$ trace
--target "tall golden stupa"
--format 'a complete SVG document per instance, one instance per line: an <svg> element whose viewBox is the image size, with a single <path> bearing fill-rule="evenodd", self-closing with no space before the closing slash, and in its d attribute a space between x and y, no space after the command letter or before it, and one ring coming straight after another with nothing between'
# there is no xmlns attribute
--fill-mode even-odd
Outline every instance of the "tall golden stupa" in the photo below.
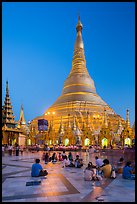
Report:
<svg viewBox="0 0 137 204"><path fill-rule="evenodd" d="M78 143L86 146L87 145L97 143L100 141L99 137L108 139L109 143L105 143L105 145L110 145L113 141L112 134L117 130L119 122L124 127L126 123L123 118L116 114L113 109L109 107L105 101L97 94L94 82L90 76L86 67L86 62L84 52L84 44L82 38L82 30L83 26L81 22L79 16L78 20L78 24L76 26L77 35L74 47L74 51L71 70L67 78L64 83L62 92L59 98L45 111L43 115L34 119L31 124L33 129L34 125L37 133L36 127L38 119L44 119L48 120L49 124L48 135L47 133L45 139L48 144L57 144L62 143L67 146L67 145L74 144ZM108 134L105 136L99 136L105 132Z"/></svg>

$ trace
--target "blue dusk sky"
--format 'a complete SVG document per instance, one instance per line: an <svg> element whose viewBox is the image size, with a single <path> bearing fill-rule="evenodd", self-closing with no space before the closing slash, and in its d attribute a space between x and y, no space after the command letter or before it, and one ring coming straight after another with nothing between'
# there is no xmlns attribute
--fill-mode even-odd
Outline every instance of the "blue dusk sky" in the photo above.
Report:
<svg viewBox="0 0 137 204"><path fill-rule="evenodd" d="M95 2L14 2L10 3L3 2L2 5L2 105L4 103L6 92L6 79L9 83L9 90L15 121L19 120L21 104L23 104L25 118L27 122L44 113L48 107L50 107L61 94L64 82L69 74L72 66L72 60L74 48L74 44L76 39L76 25L78 21L78 15L79 13L83 27L82 34L83 38L86 61L87 68L91 77L94 81L97 93L112 109L124 119L126 119L126 109L130 110L130 122L132 127L135 120L135 2Z"/></svg>

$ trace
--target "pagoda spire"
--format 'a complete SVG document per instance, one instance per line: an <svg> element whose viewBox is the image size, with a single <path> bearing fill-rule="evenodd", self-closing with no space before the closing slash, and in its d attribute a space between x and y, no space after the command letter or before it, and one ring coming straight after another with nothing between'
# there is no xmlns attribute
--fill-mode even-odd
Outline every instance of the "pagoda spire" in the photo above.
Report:
<svg viewBox="0 0 137 204"><path fill-rule="evenodd" d="M64 133L64 127L62 121L62 115L61 117L60 126L58 132L59 134L63 135Z"/></svg>
<svg viewBox="0 0 137 204"><path fill-rule="evenodd" d="M82 37L82 30L83 26L80 20L80 15L78 18L78 22L76 26L76 28L77 34L75 43L74 48L74 53L72 63L72 69L70 73L70 75L76 73L87 73L85 74L89 75L88 71L86 67L86 62L84 52L84 45Z"/></svg>
<svg viewBox="0 0 137 204"><path fill-rule="evenodd" d="M8 85L8 81L6 81L6 96L9 96L9 90Z"/></svg>
<svg viewBox="0 0 137 204"><path fill-rule="evenodd" d="M76 25L77 35L77 36L74 48L75 48L75 50L80 48L83 49L84 49L84 46L82 38L82 30L83 26L80 20L80 15L78 18L78 24Z"/></svg>
<svg viewBox="0 0 137 204"><path fill-rule="evenodd" d="M65 81L62 93L62 98L64 94L71 94L72 96L73 92L75 92L77 96L77 92L84 93L82 92L88 91L86 92L96 94L96 91L93 79L90 76L86 67L86 63L84 51L84 44L82 38L82 30L83 26L80 20L80 15L78 18L78 22L76 26L77 35L74 47L74 52L72 62L72 67L69 75Z"/></svg>
<svg viewBox="0 0 137 204"><path fill-rule="evenodd" d="M72 130L76 131L75 130L77 129L76 122L76 118L74 114L73 119L73 123Z"/></svg>
<svg viewBox="0 0 137 204"><path fill-rule="evenodd" d="M129 112L128 108L126 111L126 126L129 127L130 127Z"/></svg>
<svg viewBox="0 0 137 204"><path fill-rule="evenodd" d="M10 128L13 127L11 128L15 128L16 124L15 120L14 119L15 117L13 116L13 112L11 103L9 95L9 92L8 81L6 81L6 95L3 107L2 114L2 121L3 125L5 125Z"/></svg>
<svg viewBox="0 0 137 204"><path fill-rule="evenodd" d="M21 105L20 117L19 121L21 125L25 125L26 123L26 121L24 117L24 112L23 105Z"/></svg>
<svg viewBox="0 0 137 204"><path fill-rule="evenodd" d="M106 109L104 109L103 122L103 126L107 128L108 126L107 118L106 113Z"/></svg>
<svg viewBox="0 0 137 204"><path fill-rule="evenodd" d="M122 132L123 128L123 127L120 119L119 117L117 129L116 131L119 136Z"/></svg>

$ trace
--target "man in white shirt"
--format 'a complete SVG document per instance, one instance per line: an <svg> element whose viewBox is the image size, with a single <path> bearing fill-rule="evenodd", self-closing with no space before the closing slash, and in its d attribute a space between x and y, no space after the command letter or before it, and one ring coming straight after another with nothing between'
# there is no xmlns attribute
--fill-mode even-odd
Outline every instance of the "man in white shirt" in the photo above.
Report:
<svg viewBox="0 0 137 204"><path fill-rule="evenodd" d="M95 157L96 161L96 168L101 167L105 164L103 162L102 159L98 158L98 156Z"/></svg>

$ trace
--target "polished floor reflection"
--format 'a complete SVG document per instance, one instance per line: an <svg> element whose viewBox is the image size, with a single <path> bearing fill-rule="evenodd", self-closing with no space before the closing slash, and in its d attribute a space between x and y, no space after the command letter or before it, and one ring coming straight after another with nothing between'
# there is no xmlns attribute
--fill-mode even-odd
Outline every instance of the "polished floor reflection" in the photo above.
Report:
<svg viewBox="0 0 137 204"><path fill-rule="evenodd" d="M83 171L87 165L89 160L95 162L95 158L96 153L92 154L90 158L88 153L82 152L79 153L82 158L84 162L84 166L80 169L67 167L62 169L62 163L58 162L55 164L50 163L46 164L41 160L42 166L47 169L49 173L45 179L44 177L32 178L30 175L32 163L33 163L35 158L42 158L42 152L30 153L25 153L21 156L11 156L5 155L2 159L2 201L5 202L135 202L135 181L123 180L120 174L116 179L104 179L101 181L84 181L83 176ZM30 181L41 181L41 185L26 186L26 182ZM73 152L74 157L78 153ZM104 159L105 154L100 156Z"/></svg>

